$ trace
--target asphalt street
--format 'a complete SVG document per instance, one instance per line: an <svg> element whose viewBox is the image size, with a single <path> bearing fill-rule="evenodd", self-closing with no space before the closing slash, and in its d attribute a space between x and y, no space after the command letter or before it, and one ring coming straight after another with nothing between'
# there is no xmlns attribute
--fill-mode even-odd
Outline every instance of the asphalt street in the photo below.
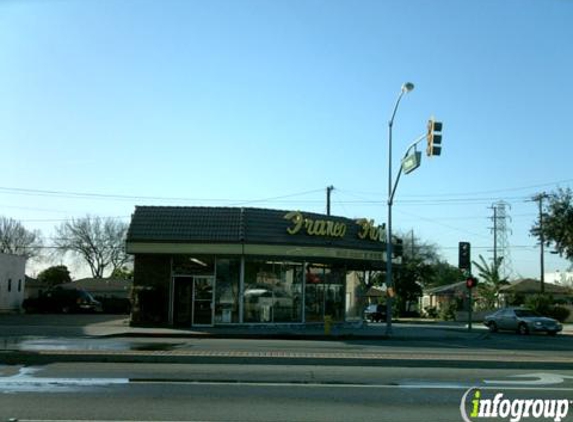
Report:
<svg viewBox="0 0 573 422"><path fill-rule="evenodd" d="M461 412L469 413L477 390L486 401L501 393L506 400L562 402L573 408L573 336L548 337L541 335L522 336L512 333L490 333L482 329L469 332L459 325L440 326L396 323L396 336L380 336L383 326L362 327L333 336L317 336L315 332L282 332L245 329L246 336L226 335L226 331L203 331L152 329L135 329L126 325L123 317L100 316L20 315L0 318L0 421L194 421L218 422L299 421L468 421ZM567 407L567 416L559 419L573 421Z"/></svg>
<svg viewBox="0 0 573 422"><path fill-rule="evenodd" d="M470 409L472 404L463 396L479 389L484 397L502 393L506 399L569 400L573 397L573 371L534 372L501 370L430 368L387 368L327 366L209 365L86 363L61 363L35 367L11 366L0 367L0 413L2 420L39 421L286 421L462 421L461 406Z"/></svg>

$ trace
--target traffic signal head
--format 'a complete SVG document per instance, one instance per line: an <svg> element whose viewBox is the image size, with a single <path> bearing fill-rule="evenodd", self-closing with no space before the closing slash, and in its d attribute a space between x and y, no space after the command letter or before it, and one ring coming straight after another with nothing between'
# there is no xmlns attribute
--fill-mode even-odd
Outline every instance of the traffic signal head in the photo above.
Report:
<svg viewBox="0 0 573 422"><path fill-rule="evenodd" d="M468 242L459 242L459 263L458 268L465 270L471 270L471 244Z"/></svg>
<svg viewBox="0 0 573 422"><path fill-rule="evenodd" d="M471 276L466 279L466 285L468 289L472 289L476 287L478 283L478 279L474 277Z"/></svg>
<svg viewBox="0 0 573 422"><path fill-rule="evenodd" d="M428 129L426 137L427 139L427 152L426 150L428 156L438 156L441 154L441 150L442 134L441 135L442 127L442 122L435 121L432 117L428 122Z"/></svg>

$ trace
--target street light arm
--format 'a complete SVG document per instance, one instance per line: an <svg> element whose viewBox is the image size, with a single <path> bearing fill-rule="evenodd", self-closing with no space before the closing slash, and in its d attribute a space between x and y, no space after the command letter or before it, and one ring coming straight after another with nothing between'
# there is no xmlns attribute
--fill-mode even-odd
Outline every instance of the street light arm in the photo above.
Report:
<svg viewBox="0 0 573 422"><path fill-rule="evenodd" d="M394 185L389 196L388 203L388 205L392 206L394 197L402 171L402 166L400 166ZM411 150L425 138L426 138L426 134L422 134L412 143L410 144L405 153L403 158L406 158L409 154Z"/></svg>
<svg viewBox="0 0 573 422"><path fill-rule="evenodd" d="M405 92L406 91L402 90L399 95L397 99L390 119L388 123L389 127L391 127L393 126L393 122L395 118L399 104Z"/></svg>

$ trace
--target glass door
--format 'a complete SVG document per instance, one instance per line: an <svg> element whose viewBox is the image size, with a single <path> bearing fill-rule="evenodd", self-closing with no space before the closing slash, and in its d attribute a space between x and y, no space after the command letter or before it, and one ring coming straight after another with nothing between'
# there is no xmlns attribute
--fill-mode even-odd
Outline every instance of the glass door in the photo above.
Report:
<svg viewBox="0 0 573 422"><path fill-rule="evenodd" d="M175 277L174 280L174 325L182 327L190 327L192 320L192 305L193 283L193 277Z"/></svg>
<svg viewBox="0 0 573 422"><path fill-rule="evenodd" d="M193 277L193 315L192 324L195 326L213 326L213 318L214 286L214 277Z"/></svg>

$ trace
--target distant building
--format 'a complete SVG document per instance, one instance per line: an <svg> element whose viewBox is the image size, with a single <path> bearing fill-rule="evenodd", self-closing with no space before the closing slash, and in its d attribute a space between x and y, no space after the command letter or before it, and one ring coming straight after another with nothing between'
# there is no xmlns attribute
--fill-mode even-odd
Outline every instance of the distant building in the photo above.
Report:
<svg viewBox="0 0 573 422"><path fill-rule="evenodd" d="M466 309L467 305L467 289L465 280L451 284L430 288L424 289L423 295L419 300L419 306L421 311L428 312L428 310L433 309L436 311L440 311L444 307L455 301L461 305L461 309Z"/></svg>
<svg viewBox="0 0 573 422"><path fill-rule="evenodd" d="M24 299L31 298L37 298L43 294L47 289L48 291L49 286L48 284L32 277L26 276L25 280Z"/></svg>
<svg viewBox="0 0 573 422"><path fill-rule="evenodd" d="M129 313L131 307L130 296L133 282L132 280L116 279L109 278L105 279L84 278L74 281L70 284L77 288L82 289L88 292L96 299L102 303L103 311L107 313Z"/></svg>
<svg viewBox="0 0 573 422"><path fill-rule="evenodd" d="M24 299L25 281L25 274L26 258L22 256L6 254L0 254L0 312L19 312Z"/></svg>
<svg viewBox="0 0 573 422"><path fill-rule="evenodd" d="M102 279L88 278L84 278L73 281L71 284L78 288L88 291L93 297L108 298L121 298L125 299L129 298L132 285L132 280L116 279L106 278Z"/></svg>
<svg viewBox="0 0 573 422"><path fill-rule="evenodd" d="M531 279L523 279L512 282L508 285L502 287L500 292L504 295L509 295L526 297L532 295L541 293L541 283L539 280ZM566 286L562 286L547 282L544 283L544 293L551 295L554 299L565 300L570 299L573 295L573 290Z"/></svg>

